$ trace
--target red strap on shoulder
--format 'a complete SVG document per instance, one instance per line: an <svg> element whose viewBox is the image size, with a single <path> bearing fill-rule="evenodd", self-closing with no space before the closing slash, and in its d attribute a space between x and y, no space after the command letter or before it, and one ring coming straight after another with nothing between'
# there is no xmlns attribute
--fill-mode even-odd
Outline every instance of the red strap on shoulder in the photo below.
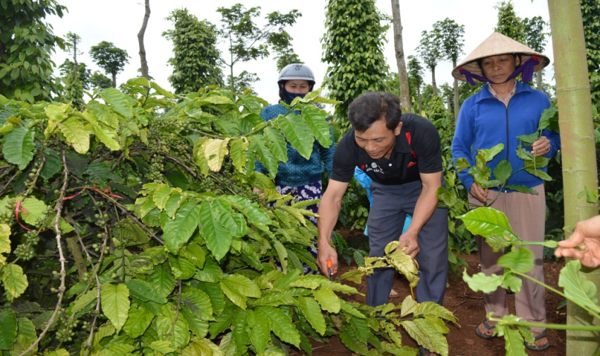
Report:
<svg viewBox="0 0 600 356"><path fill-rule="evenodd" d="M406 132L405 135L409 144L410 147L411 145L411 153L414 158L417 159L417 157L413 150L412 151L411 140L411 136L410 132Z"/></svg>

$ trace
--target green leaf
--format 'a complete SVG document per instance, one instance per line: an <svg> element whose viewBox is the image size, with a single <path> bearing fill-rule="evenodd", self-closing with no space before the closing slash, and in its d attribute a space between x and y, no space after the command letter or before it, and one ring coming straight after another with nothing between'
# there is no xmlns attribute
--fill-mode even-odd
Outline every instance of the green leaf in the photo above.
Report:
<svg viewBox="0 0 600 356"><path fill-rule="evenodd" d="M144 334L147 329L154 318L154 315L149 311L143 307L134 305L131 309L127 320L123 327L123 329L128 336L134 339Z"/></svg>
<svg viewBox="0 0 600 356"><path fill-rule="evenodd" d="M164 96L168 98L174 99L175 97L175 95L169 91L160 87L157 83L153 82L150 83L151 88L155 89L157 93Z"/></svg>
<svg viewBox="0 0 600 356"><path fill-rule="evenodd" d="M99 92L100 97L118 113L124 117L129 118L133 116L133 111L130 105L129 105L127 96L122 92L114 88L106 88Z"/></svg>
<svg viewBox="0 0 600 356"><path fill-rule="evenodd" d="M555 104L543 111L538 126L538 131L541 131L547 128L551 130L559 131L558 120L558 108Z"/></svg>
<svg viewBox="0 0 600 356"><path fill-rule="evenodd" d="M6 257L2 253L11 253L10 236L11 232L9 224L0 223L0 271L2 266L6 264Z"/></svg>
<svg viewBox="0 0 600 356"><path fill-rule="evenodd" d="M302 119L302 117L293 113L291 113L283 117L278 118L277 121L279 126L285 135L288 141L294 149L296 149L304 158L309 159L312 151L314 140L309 127Z"/></svg>
<svg viewBox="0 0 600 356"><path fill-rule="evenodd" d="M512 167L510 163L506 160L501 160L494 170L494 178L502 182L506 182L512 173Z"/></svg>
<svg viewBox="0 0 600 356"><path fill-rule="evenodd" d="M537 131L535 133L517 136L517 139L521 141L530 145L534 143L535 141L539 139L539 135Z"/></svg>
<svg viewBox="0 0 600 356"><path fill-rule="evenodd" d="M241 275L235 274L227 276L220 281L221 288L226 296L235 304L241 308L246 310L246 297L260 298L261 294L260 288L251 280Z"/></svg>
<svg viewBox="0 0 600 356"><path fill-rule="evenodd" d="M508 185L504 187L507 189L508 189L529 194L538 195L539 193L535 190L531 188L529 188L525 186L520 186Z"/></svg>
<svg viewBox="0 0 600 356"><path fill-rule="evenodd" d="M173 347L170 341L166 340L156 340L158 341L154 341L149 345L151 349L161 354L167 354L172 353L176 351L176 348Z"/></svg>
<svg viewBox="0 0 600 356"><path fill-rule="evenodd" d="M366 320L358 318L353 317L351 318L350 319L350 324L358 340L362 343L366 343L368 338L371 334L371 332Z"/></svg>
<svg viewBox="0 0 600 356"><path fill-rule="evenodd" d="M49 148L46 148L45 153L45 162L41 172L40 171L40 176L44 179L48 180L54 176L57 173L62 170L62 160L60 156L53 150Z"/></svg>
<svg viewBox="0 0 600 356"><path fill-rule="evenodd" d="M278 337L283 341L292 344L298 348L300 343L300 337L298 331L292 322L289 316L282 311L276 308L272 307L264 306L257 309L262 312L268 316L271 322L271 325L275 326L272 330L274 334Z"/></svg>
<svg viewBox="0 0 600 356"><path fill-rule="evenodd" d="M172 192L176 192L177 191L166 184L161 184L154 192L152 196L152 197L157 208L162 211L164 209L167 202Z"/></svg>
<svg viewBox="0 0 600 356"><path fill-rule="evenodd" d="M172 273L169 267L164 263L158 266L157 265L155 272L148 277L149 282L157 291L160 296L166 297L172 292L175 285L175 278Z"/></svg>
<svg viewBox="0 0 600 356"><path fill-rule="evenodd" d="M234 315L232 322L232 331L233 339L235 343L236 347L236 353L241 354L246 354L247 350L247 346L250 342L250 339L246 329L248 325L247 320L247 312L244 310L238 310Z"/></svg>
<svg viewBox="0 0 600 356"><path fill-rule="evenodd" d="M0 350L11 350L13 345L16 340L18 327L17 320L15 313L12 309L8 308L4 308L0 313Z"/></svg>
<svg viewBox="0 0 600 356"><path fill-rule="evenodd" d="M209 322L201 319L192 313L187 307L183 306L180 312L185 319L190 329L197 337L202 338L206 337L208 330Z"/></svg>
<svg viewBox="0 0 600 356"><path fill-rule="evenodd" d="M255 225L259 224L262 225L271 225L272 222L268 214L267 214L261 209L257 203L253 202L249 199L244 197L238 196L230 196L232 195L224 197L232 203L232 207L242 213L247 219L251 223Z"/></svg>
<svg viewBox="0 0 600 356"><path fill-rule="evenodd" d="M545 172L539 169L536 169L531 162L526 162L525 166L525 170L529 173L545 181L551 181L553 180L551 176ZM541 167L539 166L538 166L536 167Z"/></svg>
<svg viewBox="0 0 600 356"><path fill-rule="evenodd" d="M84 113L84 118L88 119L88 128L93 132L97 139L101 142L108 148L113 151L122 149L119 143L115 138L119 135L118 134L117 130L108 127L104 127L95 121L92 121L89 114Z"/></svg>
<svg viewBox="0 0 600 356"><path fill-rule="evenodd" d="M202 203L200 210L200 217L201 231L206 241L208 249L212 252L214 257L218 260L221 260L228 252L232 242L232 238L229 232L221 223L223 215L226 213L220 204L206 201Z"/></svg>
<svg viewBox="0 0 600 356"><path fill-rule="evenodd" d="M211 348L206 341L208 340L197 340L192 342L180 352L182 356L212 356L215 354Z"/></svg>
<svg viewBox="0 0 600 356"><path fill-rule="evenodd" d="M501 286L506 289L508 289L516 293L518 293L520 290L522 286L522 280L521 278L514 275L513 274L505 273L504 276L503 281Z"/></svg>
<svg viewBox="0 0 600 356"><path fill-rule="evenodd" d="M201 209L199 205L192 201L185 201L177 211L174 219L168 220L163 229L164 233L163 237L167 247L173 254L177 254L180 249L190 238L197 227L201 217L198 215L201 213Z"/></svg>
<svg viewBox="0 0 600 356"><path fill-rule="evenodd" d="M298 300L298 307L314 329L321 335L323 336L326 330L325 320L321 311L319 304L313 298L299 297Z"/></svg>
<svg viewBox="0 0 600 356"><path fill-rule="evenodd" d="M250 330L249 335L251 342L255 347L258 355L262 355L267 347L270 339L270 333L272 326L269 317L264 313L260 310L248 310L248 322Z"/></svg>
<svg viewBox="0 0 600 356"><path fill-rule="evenodd" d="M73 315L84 309L91 304L91 303L96 301L98 293L97 289L92 289L87 292L77 299L71 309L71 314Z"/></svg>
<svg viewBox="0 0 600 356"><path fill-rule="evenodd" d="M34 226L38 226L38 219L45 219L48 208L44 201L32 197L28 197L21 202L21 206L25 211L22 212L20 216L27 224Z"/></svg>
<svg viewBox="0 0 600 356"><path fill-rule="evenodd" d="M463 279L469 286L472 290L476 292L481 290L485 293L489 293L495 291L498 287L502 285L503 280L503 276L499 276L495 274L488 276L481 272L470 277L467 273L465 268L463 275Z"/></svg>
<svg viewBox="0 0 600 356"><path fill-rule="evenodd" d="M86 110L88 112L100 122L116 130L119 126L119 117L109 106L100 103L94 100L92 100L87 103Z"/></svg>
<svg viewBox="0 0 600 356"><path fill-rule="evenodd" d="M488 149L477 150L479 151L477 152L481 152L483 153L485 158L485 162L489 162L498 154L504 149L504 144L500 143Z"/></svg>
<svg viewBox="0 0 600 356"><path fill-rule="evenodd" d="M18 318L18 329L16 342L13 345L11 352L12 355L21 355L35 342L37 338L37 334L34 325L32 321L26 318ZM38 349L37 345L33 348L32 352L26 353L26 355L35 355Z"/></svg>
<svg viewBox="0 0 600 356"><path fill-rule="evenodd" d="M174 305L169 303L161 306L161 312L156 319L156 329L161 340L166 340L171 335L169 339L175 348L182 348L188 344L190 338L189 331L189 327L183 317L179 317L175 318L176 314Z"/></svg>
<svg viewBox="0 0 600 356"><path fill-rule="evenodd" d="M193 314L202 320L214 320L212 306L211 301L209 297L206 293L201 290L189 288L182 294L181 298L181 302L186 305Z"/></svg>
<svg viewBox="0 0 600 356"><path fill-rule="evenodd" d="M359 310L354 307L349 303L343 300L340 300L341 304L341 309L346 313L353 316L364 319L365 317Z"/></svg>
<svg viewBox="0 0 600 356"><path fill-rule="evenodd" d="M512 230L505 214L495 209L487 207L482 207L473 210L457 218L462 220L465 224L468 230L474 235L480 235L487 239L486 241L492 248L496 252L505 247L510 246L513 242L519 240Z"/></svg>
<svg viewBox="0 0 600 356"><path fill-rule="evenodd" d="M44 354L44 356L70 356L69 352L65 349L57 349L59 350L52 351Z"/></svg>
<svg viewBox="0 0 600 356"><path fill-rule="evenodd" d="M437 352L444 356L448 356L448 344L446 339L442 333L435 329L429 322L424 319L416 319L413 321L407 321L401 322L401 324L410 336L418 343L432 352Z"/></svg>
<svg viewBox="0 0 600 356"><path fill-rule="evenodd" d="M274 155L277 160L287 162L288 158L287 153L287 144L285 140L280 131L279 131L274 128L269 126L264 129L264 136L267 146Z"/></svg>
<svg viewBox="0 0 600 356"><path fill-rule="evenodd" d="M221 170L222 165L224 157L228 154L228 146L229 138L226 139L210 139L202 146L204 149L204 155L207 163L210 170L217 172Z"/></svg>
<svg viewBox="0 0 600 356"><path fill-rule="evenodd" d="M156 291L156 287L145 281L138 279L131 279L124 283L127 285L127 286L131 295L132 296L145 301L151 301L159 304L163 304L167 302L167 299Z"/></svg>
<svg viewBox="0 0 600 356"><path fill-rule="evenodd" d="M25 292L28 286L28 281L27 276L23 273L23 269L18 265L10 263L1 268L2 275L1 279L3 283L7 298L11 301L18 297Z"/></svg>
<svg viewBox="0 0 600 356"><path fill-rule="evenodd" d="M171 267L173 274L177 280L186 280L192 278L197 270L195 266L188 260L180 256L177 256L170 254L169 259Z"/></svg>
<svg viewBox="0 0 600 356"><path fill-rule="evenodd" d="M12 131L4 136L2 144L2 152L7 162L17 165L20 170L24 170L33 158L34 144L34 131L27 129L24 125L13 129Z"/></svg>
<svg viewBox="0 0 600 356"><path fill-rule="evenodd" d="M560 271L560 275L558 285L564 288L564 292L567 298L572 300L600 314L600 306L598 305L597 292L596 286L592 281L588 280L584 274L580 272L581 264L580 260L572 260L567 263L564 268Z"/></svg>
<svg viewBox="0 0 600 356"><path fill-rule="evenodd" d="M101 298L102 311L116 329L118 333L125 323L128 317L130 306L129 295L129 291L126 285L124 284L113 285L108 282L102 283Z"/></svg>
<svg viewBox="0 0 600 356"><path fill-rule="evenodd" d="M266 145L265 138L260 135L254 135L249 137L250 148L256 155L258 159L265 167L268 171L268 174L271 179L274 179L277 173L278 169L278 163L277 159L269 149Z"/></svg>
<svg viewBox="0 0 600 356"><path fill-rule="evenodd" d="M245 138L235 138L230 141L230 156L233 162L233 164L237 171L243 174L246 173L246 161L247 161L245 153L248 150L249 144L248 140Z"/></svg>
<svg viewBox="0 0 600 356"><path fill-rule="evenodd" d="M190 243L189 245L185 246L180 250L179 255L186 258L188 260L193 264L200 269L204 268L206 254L204 250L198 244L194 243Z"/></svg>
<svg viewBox="0 0 600 356"><path fill-rule="evenodd" d="M504 334L506 355L509 356L527 356L523 339L520 334L518 330L507 328Z"/></svg>
<svg viewBox="0 0 600 356"><path fill-rule="evenodd" d="M332 143L330 131L329 124L326 119L328 115L325 111L318 108L316 106L308 105L302 109L303 118L308 125L312 134L319 142L323 147L329 147Z"/></svg>
<svg viewBox="0 0 600 356"><path fill-rule="evenodd" d="M74 117L69 117L69 118L59 123L58 126L60 130L64 135L68 143L74 148L76 152L80 154L84 154L88 152L89 148L89 132L85 128L82 122Z"/></svg>
<svg viewBox="0 0 600 356"><path fill-rule="evenodd" d="M526 248L522 247L515 250L505 254L499 258L497 263L502 267L516 271L516 272L525 273L529 271L533 268L534 264L534 256L532 252Z"/></svg>
<svg viewBox="0 0 600 356"><path fill-rule="evenodd" d="M197 279L200 281L212 283L218 283L223 277L223 272L218 264L211 258L207 258L203 269L197 270L195 277Z"/></svg>
<svg viewBox="0 0 600 356"><path fill-rule="evenodd" d="M419 315L432 316L438 318L442 318L446 320L451 321L455 323L458 321L457 320L453 313L444 307L436 303L432 302L427 302L427 301L419 304L418 309L415 313L415 316Z"/></svg>
<svg viewBox="0 0 600 356"><path fill-rule="evenodd" d="M414 313L418 310L418 306L419 306L415 300L409 295L403 300L401 308L401 317L405 317L406 315Z"/></svg>

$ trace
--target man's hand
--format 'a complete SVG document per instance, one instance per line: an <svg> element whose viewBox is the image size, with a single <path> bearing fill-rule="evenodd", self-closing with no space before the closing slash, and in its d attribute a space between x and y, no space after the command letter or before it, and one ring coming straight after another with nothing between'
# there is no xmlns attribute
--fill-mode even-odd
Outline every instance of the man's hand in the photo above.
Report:
<svg viewBox="0 0 600 356"><path fill-rule="evenodd" d="M408 231L400 236L399 240L400 244L397 250L401 250L406 247L404 253L408 255L412 258L415 259L417 255L420 251L420 248L418 244L418 235L414 233Z"/></svg>
<svg viewBox="0 0 600 356"><path fill-rule="evenodd" d="M484 189L476 183L472 183L470 190L470 194L483 204L485 204L487 200L488 190L489 189Z"/></svg>
<svg viewBox="0 0 600 356"><path fill-rule="evenodd" d="M566 257L579 259L583 265L592 268L600 266L600 216L595 216L595 217L579 222L576 226L575 230L569 239L559 242L559 246L555 251L555 255L559 257Z"/></svg>
<svg viewBox="0 0 600 356"><path fill-rule="evenodd" d="M337 253L333 247L328 244L318 244L318 252L316 260L317 264L323 275L328 276L329 273L327 264L327 260L331 259L332 263L331 271L332 269L332 275L336 273L338 268L338 258Z"/></svg>
<svg viewBox="0 0 600 356"><path fill-rule="evenodd" d="M532 144L532 152L531 150L532 155L537 156L541 156L547 154L551 149L551 144L548 138L544 136L542 136Z"/></svg>

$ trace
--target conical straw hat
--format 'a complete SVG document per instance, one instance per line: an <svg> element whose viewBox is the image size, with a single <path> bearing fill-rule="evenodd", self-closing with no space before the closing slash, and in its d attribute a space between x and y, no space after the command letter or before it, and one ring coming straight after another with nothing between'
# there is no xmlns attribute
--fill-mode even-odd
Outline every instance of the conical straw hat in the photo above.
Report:
<svg viewBox="0 0 600 356"><path fill-rule="evenodd" d="M476 75L483 76L482 71L476 60L486 57L505 54L521 54L521 63L524 63L534 55L539 57L540 62L534 67L534 71L540 70L550 63L549 58L544 55L533 50L527 46L520 43L498 32L495 32L485 40L462 61L452 72L452 76L457 79L463 81L467 81L465 75L460 73L460 69L464 69Z"/></svg>

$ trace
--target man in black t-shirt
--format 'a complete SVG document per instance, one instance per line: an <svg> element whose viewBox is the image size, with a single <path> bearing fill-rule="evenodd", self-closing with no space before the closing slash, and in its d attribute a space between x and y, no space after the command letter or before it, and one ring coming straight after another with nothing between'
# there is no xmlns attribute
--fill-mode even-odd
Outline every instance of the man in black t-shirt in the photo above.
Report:
<svg viewBox="0 0 600 356"><path fill-rule="evenodd" d="M448 265L447 238L448 234L447 209L436 208L438 201L436 193L442 182L442 160L439 135L433 124L420 116L412 114L401 114L398 97L387 93L367 93L353 101L349 108L349 119L353 127L340 141L336 149L329 183L321 201L318 223L319 234L317 263L323 273L327 273L327 260L331 259L333 263L332 270L336 272L338 260L336 250L328 243L338 218L342 199L353 176L354 168L358 167L373 179L371 190L374 198L367 222L369 233L370 256L383 256L385 247L391 241L399 239L401 249L406 247L405 253L418 260L420 280L416 288L417 302L432 301L442 305L446 284ZM375 306L387 303L395 273L393 269L377 269L367 280L367 304ZM401 234L406 214L412 215L412 221L406 232Z"/></svg>

